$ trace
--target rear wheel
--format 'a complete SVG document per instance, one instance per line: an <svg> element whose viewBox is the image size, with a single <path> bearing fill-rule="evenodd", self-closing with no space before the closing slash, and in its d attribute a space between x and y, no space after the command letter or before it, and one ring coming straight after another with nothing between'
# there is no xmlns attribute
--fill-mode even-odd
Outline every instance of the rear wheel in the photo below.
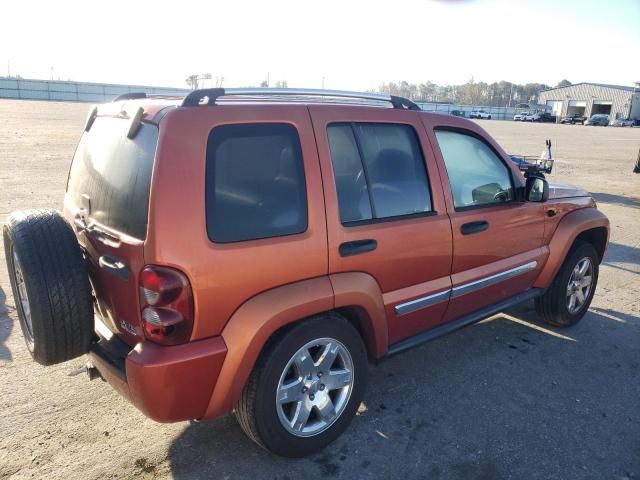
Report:
<svg viewBox="0 0 640 480"><path fill-rule="evenodd" d="M244 431L253 441L276 454L288 457L300 457L318 451L334 440L348 427L363 397L367 380L367 356L361 337L355 328L342 317L334 313L313 317L292 327L281 336L267 344L246 385L235 413L239 423Z"/></svg>
<svg viewBox="0 0 640 480"><path fill-rule="evenodd" d="M543 296L536 298L535 303L537 312L545 322L554 326L565 327L573 325L582 319L588 309L593 297L596 288L598 277L598 255L592 244L584 242L578 242L570 252L552 284Z"/></svg>
<svg viewBox="0 0 640 480"><path fill-rule="evenodd" d="M28 210L11 214L3 229L4 245L8 271L20 324L27 347L35 361L43 365L57 364L80 356L87 352L94 334L92 299L87 271L81 251L71 227L58 212L51 210Z"/></svg>

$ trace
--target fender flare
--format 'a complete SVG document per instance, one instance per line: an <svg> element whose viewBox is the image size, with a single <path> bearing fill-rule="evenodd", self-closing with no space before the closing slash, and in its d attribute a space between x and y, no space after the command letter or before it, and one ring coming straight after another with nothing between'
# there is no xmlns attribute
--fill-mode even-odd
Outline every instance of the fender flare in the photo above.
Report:
<svg viewBox="0 0 640 480"><path fill-rule="evenodd" d="M605 248L608 241L609 231L609 220L603 213L594 208L584 208L569 213L563 217L557 227L549 244L549 255L545 264L533 286L537 288L548 288L551 284L556 276L576 238L583 232L596 228L605 228L607 232L607 237L605 240Z"/></svg>
<svg viewBox="0 0 640 480"><path fill-rule="evenodd" d="M362 317L376 317L369 325L375 325L376 333L368 333L365 325L365 333L375 347L374 352L386 351L387 332L381 293L377 282L369 275L362 273L346 273L309 279L275 288L254 296L239 307L230 318L221 334L228 350L203 419L215 418L231 412L240 398L243 389L265 344L274 333L282 327L313 315L332 310L337 307L354 306L367 314ZM336 306L333 284L338 288L338 301Z"/></svg>

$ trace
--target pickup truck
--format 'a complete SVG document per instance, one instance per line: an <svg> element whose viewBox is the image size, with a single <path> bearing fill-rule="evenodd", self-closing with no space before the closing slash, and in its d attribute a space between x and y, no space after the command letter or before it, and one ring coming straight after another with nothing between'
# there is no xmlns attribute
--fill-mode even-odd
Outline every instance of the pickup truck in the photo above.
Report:
<svg viewBox="0 0 640 480"><path fill-rule="evenodd" d="M567 116L566 116L561 119L560 123L565 124L570 124L572 125L577 124L581 124L583 125L587 119L587 118L578 114L572 114Z"/></svg>
<svg viewBox="0 0 640 480"><path fill-rule="evenodd" d="M491 119L491 114L487 112L484 110L475 110L470 113L469 118L474 119Z"/></svg>

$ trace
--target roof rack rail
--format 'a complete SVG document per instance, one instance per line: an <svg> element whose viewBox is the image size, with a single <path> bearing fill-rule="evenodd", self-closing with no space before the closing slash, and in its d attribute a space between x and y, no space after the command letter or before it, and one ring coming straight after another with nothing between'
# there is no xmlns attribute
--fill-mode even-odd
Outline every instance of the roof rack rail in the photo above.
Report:
<svg viewBox="0 0 640 480"><path fill-rule="evenodd" d="M222 97L233 96L244 96L248 97L259 96L271 96L275 97L290 96L306 97L313 96L320 97L343 98L366 100L391 103L394 109L420 110L420 108L412 101L403 97L371 93L316 89L272 88L233 88L229 89L221 88L210 88L191 91L184 99L182 103L182 107L193 107L203 105L207 105L211 106L216 104L216 100Z"/></svg>
<svg viewBox="0 0 640 480"><path fill-rule="evenodd" d="M128 93L122 94L113 99L112 102L123 101L121 100L138 99L147 98L147 94L144 92L132 92Z"/></svg>

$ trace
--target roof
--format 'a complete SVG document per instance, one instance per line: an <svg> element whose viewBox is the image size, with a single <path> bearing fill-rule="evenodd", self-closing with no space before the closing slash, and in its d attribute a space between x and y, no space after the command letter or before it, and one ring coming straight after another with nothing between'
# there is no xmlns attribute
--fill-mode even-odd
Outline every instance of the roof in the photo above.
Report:
<svg viewBox="0 0 640 480"><path fill-rule="evenodd" d="M555 90L557 90L574 87L581 85L587 85L615 89L621 90L629 92L634 92L636 87L629 86L625 86L606 84L585 82L578 83L562 87L556 87L544 90L540 93Z"/></svg>

